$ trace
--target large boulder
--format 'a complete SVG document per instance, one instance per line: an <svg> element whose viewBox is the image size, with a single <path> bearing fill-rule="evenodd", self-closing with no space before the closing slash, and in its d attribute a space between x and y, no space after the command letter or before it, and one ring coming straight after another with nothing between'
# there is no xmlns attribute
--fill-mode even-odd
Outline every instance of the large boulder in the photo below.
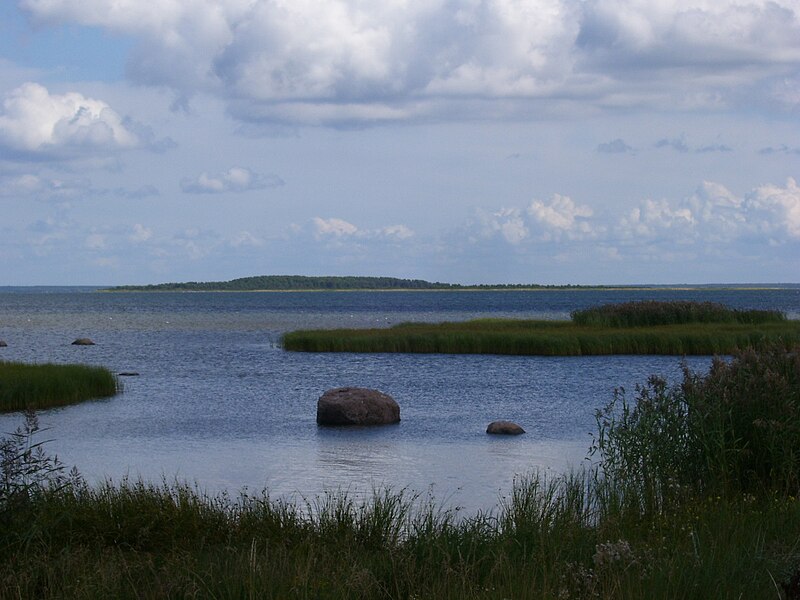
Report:
<svg viewBox="0 0 800 600"><path fill-rule="evenodd" d="M485 433L491 434L512 435L517 435L525 433L524 429L514 422L503 420L495 421L489 424Z"/></svg>
<svg viewBox="0 0 800 600"><path fill-rule="evenodd" d="M400 407L392 397L377 390L352 387L343 387L326 391L318 400L317 411L317 424L322 425L338 426L343 425L382 425L400 422Z"/></svg>

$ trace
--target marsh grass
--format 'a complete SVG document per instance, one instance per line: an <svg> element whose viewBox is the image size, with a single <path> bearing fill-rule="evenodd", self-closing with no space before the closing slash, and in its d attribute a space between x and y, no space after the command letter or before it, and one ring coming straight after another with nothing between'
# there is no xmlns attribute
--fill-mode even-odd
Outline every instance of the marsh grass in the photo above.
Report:
<svg viewBox="0 0 800 600"><path fill-rule="evenodd" d="M21 411L29 408L38 409L56 407L75 403L90 399L114 396L120 389L120 384L113 374L105 368L85 365L28 364L0 361L0 412Z"/></svg>
<svg viewBox="0 0 800 600"><path fill-rule="evenodd" d="M718 303L685 301L637 301L633 302L610 304L572 312L570 317L575 324L586 326L615 327L647 327L667 325L713 323L726 324L762 325L769 323L783 323L787 321L785 315L779 311L771 310L746 310L732 309Z"/></svg>
<svg viewBox="0 0 800 600"><path fill-rule="evenodd" d="M232 498L206 495L185 485L129 482L92 488L81 485L49 491L16 512L14 521L0 533L0 597L73 598L153 598L176 597L252 598L643 598L777 598L775 583L788 579L799 557L800 507L796 501L767 496L751 499L695 497L671 511L630 513L616 509L622 502L608 502L608 496L623 493L611 487L600 491L588 473L556 478L534 475L518 482L496 511L462 518L411 493L384 491L357 502L342 492L320 497L307 504L276 501L263 494Z"/></svg>
<svg viewBox="0 0 800 600"><path fill-rule="evenodd" d="M756 325L736 323L706 323L627 327L580 325L570 322L523 320L472 320L474 321L431 324L421 323L403 324L387 329L302 330L286 333L282 339L283 348L290 351L327 352L445 353L568 356L630 354L693 355L731 354L736 348L759 347L767 343L780 341L786 345L800 342L800 321L770 322Z"/></svg>

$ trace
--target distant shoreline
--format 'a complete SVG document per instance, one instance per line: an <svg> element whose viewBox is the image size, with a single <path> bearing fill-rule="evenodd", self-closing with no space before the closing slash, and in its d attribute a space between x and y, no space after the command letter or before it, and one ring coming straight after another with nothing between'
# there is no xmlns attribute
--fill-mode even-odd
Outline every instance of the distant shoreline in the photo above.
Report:
<svg viewBox="0 0 800 600"><path fill-rule="evenodd" d="M336 289L313 288L277 289L189 289L171 288L149 289L145 287L134 289L101 288L95 291L103 293L268 293L309 293L332 292L338 293L369 292L385 293L390 292L429 292L433 293L448 292L555 292L572 291L576 292L599 291L755 291L772 291L797 289L796 284L751 286L747 285L704 285L700 284L695 286L671 285L588 286L507 287L471 287L465 286L457 288L358 288Z"/></svg>
<svg viewBox="0 0 800 600"><path fill-rule="evenodd" d="M798 284L676 284L584 285L574 284L556 285L534 284L485 284L467 285L388 277L344 276L296 276L271 275L240 278L227 281L190 282L116 286L97 290L105 292L269 292L361 292L374 291L379 292L394 291L398 292L435 291L577 291L653 291L657 290L692 291L717 290L769 290L792 289Z"/></svg>

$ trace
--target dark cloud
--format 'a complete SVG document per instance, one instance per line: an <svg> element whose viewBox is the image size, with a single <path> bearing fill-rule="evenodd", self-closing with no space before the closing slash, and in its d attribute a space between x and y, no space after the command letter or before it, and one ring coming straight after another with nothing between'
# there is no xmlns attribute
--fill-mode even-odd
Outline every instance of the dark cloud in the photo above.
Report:
<svg viewBox="0 0 800 600"><path fill-rule="evenodd" d="M800 155L800 147L790 147L786 145L781 145L774 147L766 147L759 150L758 153L762 155L784 154L793 155Z"/></svg>
<svg viewBox="0 0 800 600"><path fill-rule="evenodd" d="M608 142L599 144L596 150L600 153L616 154L627 153L633 153L634 148L625 143L623 139L618 138Z"/></svg>

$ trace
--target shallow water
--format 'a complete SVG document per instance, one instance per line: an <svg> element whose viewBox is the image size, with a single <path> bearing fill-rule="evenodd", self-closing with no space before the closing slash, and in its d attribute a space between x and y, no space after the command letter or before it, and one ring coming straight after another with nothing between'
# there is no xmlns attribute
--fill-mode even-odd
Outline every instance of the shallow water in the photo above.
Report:
<svg viewBox="0 0 800 600"><path fill-rule="evenodd" d="M0 350L0 359L36 362L81 362L104 365L117 372L134 371L141 375L122 378L125 392L114 398L43 412L39 419L47 427L48 449L93 481L124 476L188 480L209 491L267 488L271 496L312 495L338 487L357 494L381 486L433 492L440 501L472 511L494 507L500 494L509 492L514 478L538 469L560 472L583 463L595 427L594 412L612 398L614 387L632 388L655 372L675 380L680 376L680 358L651 356L583 357L516 357L512 356L315 354L285 352L278 345L280 333L295 328L386 325L411 320L441 321L490 316L565 318L571 310L599 303L656 297L712 300L743 308L775 308L798 315L800 288L778 292L591 292L475 292L114 294L79 292L0 292L0 337L10 344ZM319 429L315 422L316 400L325 389L348 385L375 387L393 395L401 406L402 423L380 428ZM485 435L486 424L500 418L518 421L527 434L511 438ZM0 416L0 432L12 431L22 419L14 414ZM709 357L692 357L687 362L695 371L708 369ZM91 337L98 345L78 348L69 344L76 337Z"/></svg>

